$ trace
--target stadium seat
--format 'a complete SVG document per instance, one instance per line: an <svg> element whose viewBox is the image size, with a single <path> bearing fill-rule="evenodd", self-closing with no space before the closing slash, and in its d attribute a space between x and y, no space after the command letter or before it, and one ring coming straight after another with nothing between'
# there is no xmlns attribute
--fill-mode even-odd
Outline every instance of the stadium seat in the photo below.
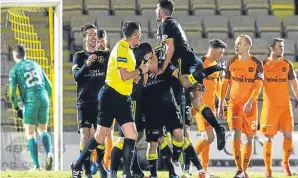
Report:
<svg viewBox="0 0 298 178"><path fill-rule="evenodd" d="M72 17L77 17L82 16L82 11L80 10L63 10L63 25L69 25Z"/></svg>
<svg viewBox="0 0 298 178"><path fill-rule="evenodd" d="M150 34L149 25L149 17L147 16L140 16L132 15L130 16L125 16L123 20L124 21L136 21L140 23L142 28L142 33L144 34L142 34L144 38L148 38L150 36L149 32Z"/></svg>
<svg viewBox="0 0 298 178"><path fill-rule="evenodd" d="M251 54L256 55L266 55L268 52L268 40L256 38L252 38L252 45L250 50Z"/></svg>
<svg viewBox="0 0 298 178"><path fill-rule="evenodd" d="M194 39L189 39L190 44L192 48L193 48L196 53L197 54L201 56L205 55L207 53L209 46L209 41L210 40L206 39L192 38Z"/></svg>
<svg viewBox="0 0 298 178"><path fill-rule="evenodd" d="M224 39L228 38L228 20L225 18L221 16L210 16L208 17L204 17L203 20L203 25L205 29L205 31L207 38L217 38Z"/></svg>
<svg viewBox="0 0 298 178"><path fill-rule="evenodd" d="M157 5L157 1L155 0L138 0L138 5L140 13L140 14L145 15L151 16L155 16L155 10ZM175 1L175 9L174 14L177 15L177 14L182 15L188 15L189 13L189 5L188 0L177 0L179 1Z"/></svg>
<svg viewBox="0 0 298 178"><path fill-rule="evenodd" d="M273 16L260 16L256 18L256 24L257 30L259 34L260 37L264 39L269 39L277 37L281 37L282 28L281 27L281 23L279 19L277 17Z"/></svg>
<svg viewBox="0 0 298 178"><path fill-rule="evenodd" d="M202 18L198 16L182 16L182 15L177 17L178 22L181 24L182 28L188 36L196 36L198 38L202 36Z"/></svg>
<svg viewBox="0 0 298 178"><path fill-rule="evenodd" d="M293 16L295 13L294 1L292 0L270 0L270 3L272 14L282 20L285 16Z"/></svg>
<svg viewBox="0 0 298 178"><path fill-rule="evenodd" d="M150 44L151 45L153 49L157 46L158 46L158 42L157 42L156 38L145 38L141 41L144 42L146 42Z"/></svg>
<svg viewBox="0 0 298 178"><path fill-rule="evenodd" d="M113 38L109 37L108 40L108 45L111 51L113 48L120 39L121 38Z"/></svg>
<svg viewBox="0 0 298 178"><path fill-rule="evenodd" d="M247 14L247 15L255 17L262 15L269 15L269 6L268 1L260 0L244 0L244 4L245 10Z"/></svg>
<svg viewBox="0 0 298 178"><path fill-rule="evenodd" d="M240 34L246 34L253 38L255 37L255 21L252 17L246 16L233 16L235 17L231 17L229 21L230 22L230 26L231 32L235 38Z"/></svg>
<svg viewBox="0 0 298 178"><path fill-rule="evenodd" d="M150 32L152 36L150 36L156 39L156 35L158 28L159 24L160 23L156 21L156 17L155 16L151 16L149 19L149 27L151 31L152 32Z"/></svg>
<svg viewBox="0 0 298 178"><path fill-rule="evenodd" d="M83 42L82 37L80 32L77 31L73 33L73 35L74 43L73 43L75 47L75 49L79 50L83 49Z"/></svg>
<svg viewBox="0 0 298 178"><path fill-rule="evenodd" d="M223 55L231 56L235 55L235 51L234 48L235 44L235 40L233 39L220 39L222 40L227 44L227 48L225 50L225 54Z"/></svg>
<svg viewBox="0 0 298 178"><path fill-rule="evenodd" d="M218 10L221 15L226 17L230 17L238 15L241 15L242 13L242 5L241 1L237 0L221 0L217 1Z"/></svg>
<svg viewBox="0 0 298 178"><path fill-rule="evenodd" d="M81 16L76 16L71 18L71 24L72 30L73 32L78 31L82 30L81 29L81 26L87 23L95 24L96 18L97 17L92 17L88 15L79 15Z"/></svg>
<svg viewBox="0 0 298 178"><path fill-rule="evenodd" d="M64 12L64 11L71 10L83 10L83 0L63 0L63 14Z"/></svg>
<svg viewBox="0 0 298 178"><path fill-rule="evenodd" d="M110 7L109 0L85 0L85 3L86 11L95 10L105 10L109 11L110 9Z"/></svg>
<svg viewBox="0 0 298 178"><path fill-rule="evenodd" d="M97 16L96 25L101 28L105 29L110 37L113 36L117 36L117 34L120 38L121 34L121 29L123 17L115 15L116 16Z"/></svg>
<svg viewBox="0 0 298 178"><path fill-rule="evenodd" d="M131 15L136 14L137 6L137 0L111 0L111 8L113 12L117 15Z"/></svg>
<svg viewBox="0 0 298 178"><path fill-rule="evenodd" d="M285 32L287 38L292 39L297 39L298 41L298 16L288 16L283 19L283 24Z"/></svg>
<svg viewBox="0 0 298 178"><path fill-rule="evenodd" d="M212 16L216 14L216 1L214 0L191 0L190 3L191 3L190 8L191 6L191 11L197 16Z"/></svg>
<svg viewBox="0 0 298 178"><path fill-rule="evenodd" d="M292 40L288 39L284 39L284 58L293 62L295 62L295 42Z"/></svg>

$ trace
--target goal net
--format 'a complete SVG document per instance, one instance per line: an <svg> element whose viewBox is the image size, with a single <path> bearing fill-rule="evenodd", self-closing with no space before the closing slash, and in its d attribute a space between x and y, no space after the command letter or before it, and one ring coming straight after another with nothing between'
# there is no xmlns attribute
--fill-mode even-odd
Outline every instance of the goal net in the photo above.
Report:
<svg viewBox="0 0 298 178"><path fill-rule="evenodd" d="M58 62L62 55L56 55L62 52L55 49L54 43L58 40L57 36L54 32L61 33L54 26L54 20L59 20L50 4L46 7L38 7L38 5L33 3L27 4L26 1L21 1L23 7L17 7L17 3L13 4L9 4L5 7L2 6L1 11L1 133L1 153L2 157L1 162L1 170L27 170L32 167L32 163L28 149L23 124L23 120L17 117L16 113L13 109L9 94L9 81L8 79L9 71L15 63L12 57L11 52L12 47L17 44L23 44L26 46L27 52L26 58L37 62L44 70L51 82L52 86L52 94L50 108L50 119L48 125L48 132L52 135L53 152L56 157L55 160L55 170L58 170L63 161L57 161L63 156L60 153L60 143L54 135L57 133L58 135L62 134L62 130L59 134L60 128L56 125L60 125L62 121L57 119L60 114L56 112L56 117L55 112L58 104L61 108L61 105L56 97L59 92L55 86L59 79L56 75L59 74L58 67L54 65L54 61ZM38 156L42 170L44 169L46 156L44 148L37 131L36 132L36 136L38 144ZM19 107L22 108L22 104L18 90L17 94L19 102Z"/></svg>

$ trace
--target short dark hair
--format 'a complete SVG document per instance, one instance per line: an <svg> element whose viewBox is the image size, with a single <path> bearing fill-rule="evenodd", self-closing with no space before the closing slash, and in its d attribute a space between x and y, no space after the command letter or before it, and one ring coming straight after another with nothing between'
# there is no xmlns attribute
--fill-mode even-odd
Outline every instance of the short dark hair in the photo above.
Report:
<svg viewBox="0 0 298 178"><path fill-rule="evenodd" d="M16 44L18 45L13 46L13 51L15 51L20 59L26 58L25 57L26 53L26 49L25 45L21 44Z"/></svg>
<svg viewBox="0 0 298 178"><path fill-rule="evenodd" d="M161 8L166 11L167 11L169 16L171 16L174 10L175 4L172 0L159 0L158 3Z"/></svg>
<svg viewBox="0 0 298 178"><path fill-rule="evenodd" d="M124 37L131 37L133 34L141 29L141 24L139 22L133 21L125 21L123 24L122 29L122 33Z"/></svg>
<svg viewBox="0 0 298 178"><path fill-rule="evenodd" d="M274 48L277 42L284 42L284 39L277 37L279 38L275 38L271 40L270 41L268 45L268 48L270 52L270 47Z"/></svg>
<svg viewBox="0 0 298 178"><path fill-rule="evenodd" d="M97 27L93 24L88 23L84 25L81 27L81 34L82 38L85 38L86 36L86 31L89 29L97 29Z"/></svg>
<svg viewBox="0 0 298 178"><path fill-rule="evenodd" d="M150 52L152 52L152 46L148 43L141 43L139 46L133 49L134 54L137 64L137 66L139 66L141 62L145 60L144 57L144 56Z"/></svg>
<svg viewBox="0 0 298 178"><path fill-rule="evenodd" d="M97 32L97 36L98 38L102 38L107 37L107 34L105 30L103 29L98 29Z"/></svg>
<svg viewBox="0 0 298 178"><path fill-rule="evenodd" d="M227 48L227 44L221 40L219 39L211 39L209 42L209 47L212 48L225 48L223 49Z"/></svg>

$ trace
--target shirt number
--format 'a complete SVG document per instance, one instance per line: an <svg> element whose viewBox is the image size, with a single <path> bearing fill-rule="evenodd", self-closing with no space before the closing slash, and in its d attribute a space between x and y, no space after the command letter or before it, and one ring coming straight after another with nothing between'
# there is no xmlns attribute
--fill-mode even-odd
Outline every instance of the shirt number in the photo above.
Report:
<svg viewBox="0 0 298 178"><path fill-rule="evenodd" d="M34 71L28 71L24 73L24 78L26 78L26 81L25 82L28 88L33 87L33 86L42 84L42 80L40 75L39 74L37 70L32 70Z"/></svg>

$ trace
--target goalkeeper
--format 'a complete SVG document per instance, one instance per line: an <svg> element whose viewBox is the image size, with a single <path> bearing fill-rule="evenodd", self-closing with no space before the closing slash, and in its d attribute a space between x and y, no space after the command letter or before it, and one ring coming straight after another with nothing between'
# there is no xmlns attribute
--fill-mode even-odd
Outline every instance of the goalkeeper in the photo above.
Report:
<svg viewBox="0 0 298 178"><path fill-rule="evenodd" d="M16 63L9 72L10 94L14 109L16 110L19 118L23 118L24 126L25 130L25 134L27 138L28 148L34 165L33 170L40 170L40 166L38 158L38 151L37 142L35 136L36 125L42 141L45 148L46 154L46 170L51 170L52 168L53 160L51 140L51 137L47 131L47 126L49 118L49 111L51 91L51 85L49 80L45 73L42 69L36 62L26 59L26 48L22 45L15 45L12 52L14 60ZM19 108L17 99L16 94L16 87L18 86L23 104L23 111Z"/></svg>

